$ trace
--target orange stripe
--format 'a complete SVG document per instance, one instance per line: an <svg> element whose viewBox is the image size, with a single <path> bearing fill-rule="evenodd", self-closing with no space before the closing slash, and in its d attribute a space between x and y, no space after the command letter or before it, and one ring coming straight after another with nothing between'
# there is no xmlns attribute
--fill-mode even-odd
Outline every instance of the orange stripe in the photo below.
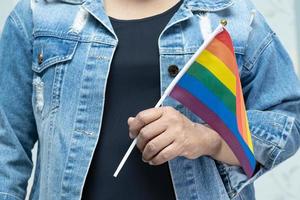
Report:
<svg viewBox="0 0 300 200"><path fill-rule="evenodd" d="M220 59L232 72L232 73L236 75L237 71L238 67L237 69L236 59L234 55L229 49L226 45L219 40L218 39L214 39L208 46L206 49Z"/></svg>
<svg viewBox="0 0 300 200"><path fill-rule="evenodd" d="M242 92L239 79L237 79L237 93L236 102L237 118L238 128L241 135L246 143L248 144L247 134L246 130L244 114L243 106L244 104Z"/></svg>

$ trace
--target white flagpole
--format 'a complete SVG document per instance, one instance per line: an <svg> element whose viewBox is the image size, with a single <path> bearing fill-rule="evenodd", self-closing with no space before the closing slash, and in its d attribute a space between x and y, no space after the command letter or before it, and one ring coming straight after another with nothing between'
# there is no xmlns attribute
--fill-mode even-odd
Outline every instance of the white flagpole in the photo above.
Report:
<svg viewBox="0 0 300 200"><path fill-rule="evenodd" d="M218 33L222 32L224 27L226 24L221 23L209 36L203 43L200 47L195 53L189 60L176 76L169 85L166 89L161 97L155 106L155 108L159 107L167 96L168 96L176 84L188 69L192 64L197 57L208 45L215 37ZM131 152L136 144L137 140L137 138L135 138L128 149L126 153L122 159L113 175L115 177L117 177L119 173L129 156Z"/></svg>

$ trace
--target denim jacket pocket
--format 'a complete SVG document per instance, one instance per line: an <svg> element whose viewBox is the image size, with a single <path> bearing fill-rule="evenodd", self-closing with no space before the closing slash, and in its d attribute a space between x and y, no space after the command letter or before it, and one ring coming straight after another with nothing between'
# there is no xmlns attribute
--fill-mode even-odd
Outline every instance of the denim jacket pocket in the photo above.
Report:
<svg viewBox="0 0 300 200"><path fill-rule="evenodd" d="M179 69L177 75L181 69L182 71L182 69L186 63L194 54L197 51L198 47L192 47L185 49L184 50L171 47L169 48L161 48L160 51L161 74L161 95L162 95L173 80L174 80L175 76L171 76L168 70L169 70L170 67L175 66ZM183 114L188 117L191 117L192 113L186 107L176 100L169 96L168 95L162 103L162 106L170 106L174 108Z"/></svg>
<svg viewBox="0 0 300 200"><path fill-rule="evenodd" d="M63 77L67 67L70 63L75 53L78 44L78 40L68 39L53 36L43 35L39 35L34 38L33 45L33 49L32 70L34 71L32 80L33 88L32 101L34 110L35 110L43 120L50 112L59 107L59 102Z"/></svg>

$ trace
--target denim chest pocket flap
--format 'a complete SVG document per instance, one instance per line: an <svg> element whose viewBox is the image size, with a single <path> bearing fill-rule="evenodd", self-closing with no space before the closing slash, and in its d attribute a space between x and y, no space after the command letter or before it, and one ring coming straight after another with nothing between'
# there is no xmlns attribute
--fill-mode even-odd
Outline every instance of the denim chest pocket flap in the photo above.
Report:
<svg viewBox="0 0 300 200"><path fill-rule="evenodd" d="M59 63L71 60L73 58L76 48L78 44L78 39L76 40L65 39L56 37L43 36L39 36L34 39L33 44L33 57L32 70L38 73L42 72L42 71L51 66Z"/></svg>
<svg viewBox="0 0 300 200"><path fill-rule="evenodd" d="M79 41L78 39L70 39L66 37L57 37L45 35L34 37L33 46L33 51L32 70L35 72L33 78L33 84L34 86L32 100L33 100L33 104L37 109L41 115L42 119L45 119L48 114L56 108L60 107L60 101L62 82L63 77L65 74L66 67L73 58L78 45Z"/></svg>

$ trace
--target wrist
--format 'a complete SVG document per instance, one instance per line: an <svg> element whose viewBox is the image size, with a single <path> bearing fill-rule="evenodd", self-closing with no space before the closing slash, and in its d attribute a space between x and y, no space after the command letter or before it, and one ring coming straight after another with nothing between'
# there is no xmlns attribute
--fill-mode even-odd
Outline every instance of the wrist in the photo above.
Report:
<svg viewBox="0 0 300 200"><path fill-rule="evenodd" d="M216 160L232 165L237 165L239 166L240 164L236 157L229 146L227 144L219 134L208 126L207 124L203 124L205 125L201 125L206 129L206 142L208 146L207 148L208 150L207 156L209 156Z"/></svg>
<svg viewBox="0 0 300 200"><path fill-rule="evenodd" d="M222 146L223 141L219 134L208 126L207 124L198 124L201 134L202 132L203 134L205 149L204 155L209 156L215 159L217 158L220 153Z"/></svg>

